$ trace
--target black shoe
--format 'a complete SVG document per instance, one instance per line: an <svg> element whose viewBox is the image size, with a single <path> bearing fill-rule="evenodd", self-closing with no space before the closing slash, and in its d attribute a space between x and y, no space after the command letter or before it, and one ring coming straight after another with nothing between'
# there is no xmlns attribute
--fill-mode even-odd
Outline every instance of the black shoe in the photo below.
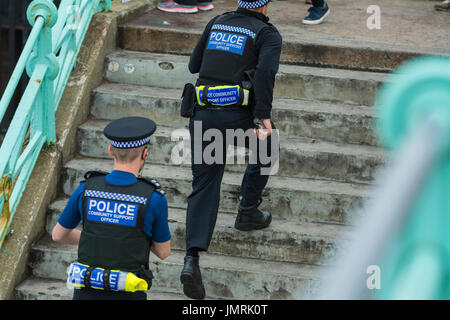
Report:
<svg viewBox="0 0 450 320"><path fill-rule="evenodd" d="M205 299L205 289L203 285L199 265L199 257L195 257L188 255L184 259L184 265L183 269L181 273L180 280L183 285L183 290L184 294L190 298L195 299Z"/></svg>
<svg viewBox="0 0 450 320"><path fill-rule="evenodd" d="M239 205L238 213L236 219L235 224L235 228L242 231L248 231L262 229L267 227L271 224L272 217L270 213L266 211L262 211L257 208L261 201L257 204L252 206L246 207Z"/></svg>

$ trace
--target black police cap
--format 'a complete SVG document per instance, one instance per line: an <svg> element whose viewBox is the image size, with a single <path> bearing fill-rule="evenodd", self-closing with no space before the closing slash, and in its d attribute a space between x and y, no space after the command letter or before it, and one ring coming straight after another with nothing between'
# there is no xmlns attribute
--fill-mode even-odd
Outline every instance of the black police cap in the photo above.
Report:
<svg viewBox="0 0 450 320"><path fill-rule="evenodd" d="M139 147L149 143L150 137L156 130L156 123L151 119L140 117L127 117L125 118L121 118L113 121L106 126L103 132L106 137L110 140L112 146L121 149L130 149Z"/></svg>

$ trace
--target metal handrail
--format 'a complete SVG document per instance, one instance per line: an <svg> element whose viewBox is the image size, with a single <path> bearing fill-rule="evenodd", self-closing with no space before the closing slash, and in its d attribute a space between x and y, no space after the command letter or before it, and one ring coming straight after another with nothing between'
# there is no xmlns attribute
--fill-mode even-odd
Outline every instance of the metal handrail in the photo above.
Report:
<svg viewBox="0 0 450 320"><path fill-rule="evenodd" d="M0 249L8 232L17 208L41 150L44 144L48 145L56 141L55 125L55 113L64 92L70 74L75 66L77 57L86 33L93 16L97 12L111 9L111 0L62 0L58 10L51 0L35 0L28 6L27 17L32 29L0 102L0 121L2 120L9 105L25 69L30 79L5 136L0 149Z"/></svg>

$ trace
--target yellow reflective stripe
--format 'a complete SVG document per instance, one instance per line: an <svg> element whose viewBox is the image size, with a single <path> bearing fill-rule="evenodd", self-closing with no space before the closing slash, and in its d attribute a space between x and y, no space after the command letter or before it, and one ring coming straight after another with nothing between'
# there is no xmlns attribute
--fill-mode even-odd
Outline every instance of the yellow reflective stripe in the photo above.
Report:
<svg viewBox="0 0 450 320"><path fill-rule="evenodd" d="M198 86L200 87L196 87L196 93L197 101L200 106L205 106L206 104L202 102L199 95L200 91L201 91L206 87L204 86Z"/></svg>
<svg viewBox="0 0 450 320"><path fill-rule="evenodd" d="M234 86L228 85L225 85L221 86L210 86L209 89L231 89L238 88L239 90L239 85L232 85Z"/></svg>
<svg viewBox="0 0 450 320"><path fill-rule="evenodd" d="M244 95L244 99L242 105L248 105L249 103L249 98L250 94L249 90L245 89L243 89Z"/></svg>

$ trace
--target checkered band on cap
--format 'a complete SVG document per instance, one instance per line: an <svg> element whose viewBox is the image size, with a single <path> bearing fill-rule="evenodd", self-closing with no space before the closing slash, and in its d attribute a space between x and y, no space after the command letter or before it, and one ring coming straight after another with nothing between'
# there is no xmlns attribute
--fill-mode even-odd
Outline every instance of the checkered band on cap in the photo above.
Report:
<svg viewBox="0 0 450 320"><path fill-rule="evenodd" d="M145 197L142 197L125 194L117 193L112 193L100 191L92 190L85 190L85 196L88 197L92 197L104 199L111 200L123 201L136 203L144 205L146 204L147 200Z"/></svg>
<svg viewBox="0 0 450 320"><path fill-rule="evenodd" d="M122 149L126 149L137 148L149 143L150 139L150 137L148 137L143 139L132 141L118 141L110 140L111 145L116 148Z"/></svg>
<svg viewBox="0 0 450 320"><path fill-rule="evenodd" d="M267 4L271 0L266 0L248 1L238 0L238 5L243 8L248 9L254 9L262 7Z"/></svg>
<svg viewBox="0 0 450 320"><path fill-rule="evenodd" d="M245 34L249 36L254 39L256 35L254 32L248 29L240 27L231 26L219 24L214 24L211 29L214 30L228 31L240 33Z"/></svg>

